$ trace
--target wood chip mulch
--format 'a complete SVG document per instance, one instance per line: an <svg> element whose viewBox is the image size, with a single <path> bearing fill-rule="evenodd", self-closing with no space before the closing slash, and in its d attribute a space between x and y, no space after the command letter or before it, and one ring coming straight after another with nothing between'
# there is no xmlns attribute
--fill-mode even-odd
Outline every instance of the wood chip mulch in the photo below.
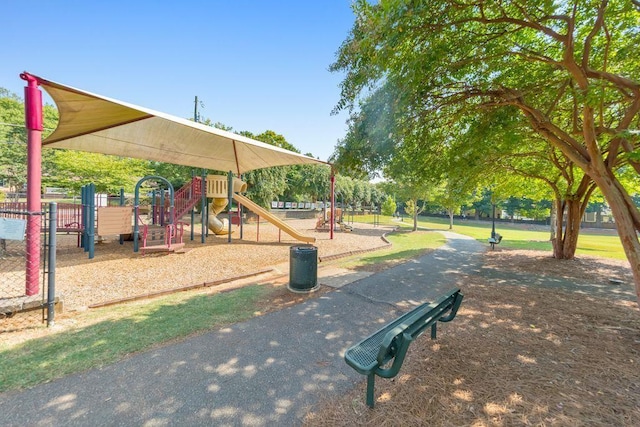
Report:
<svg viewBox="0 0 640 427"><path fill-rule="evenodd" d="M376 384L376 406L370 410L365 404L366 381L364 377L353 390L345 395L324 400L309 410L305 424L310 426L361 425L392 426L640 426L640 311L636 302L615 300L602 297L534 287L496 285L475 274L460 278L459 284L466 297L456 319L440 328L438 339L432 342L426 333L412 345L399 375L393 380L377 379ZM513 271L543 274L568 280L599 279L605 281L613 275L630 281L630 268L621 262L585 257L570 261L553 260L548 253L502 250L485 253L485 266L495 264Z"/></svg>

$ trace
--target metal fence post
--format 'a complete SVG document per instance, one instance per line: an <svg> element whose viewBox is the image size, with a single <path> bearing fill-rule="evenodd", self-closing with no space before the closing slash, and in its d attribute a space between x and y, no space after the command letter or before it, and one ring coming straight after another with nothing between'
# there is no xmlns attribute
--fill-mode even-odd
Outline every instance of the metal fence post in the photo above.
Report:
<svg viewBox="0 0 640 427"><path fill-rule="evenodd" d="M88 217L89 224L88 235L89 255L89 259L94 259L95 243L95 217L96 213L95 194L95 184L91 183L89 186L89 196L90 200L89 201L90 205Z"/></svg>
<svg viewBox="0 0 640 427"><path fill-rule="evenodd" d="M57 211L57 203L51 202L49 205L49 245L48 250L47 299L47 327L50 327L54 325L55 311L55 284L56 262L56 249Z"/></svg>

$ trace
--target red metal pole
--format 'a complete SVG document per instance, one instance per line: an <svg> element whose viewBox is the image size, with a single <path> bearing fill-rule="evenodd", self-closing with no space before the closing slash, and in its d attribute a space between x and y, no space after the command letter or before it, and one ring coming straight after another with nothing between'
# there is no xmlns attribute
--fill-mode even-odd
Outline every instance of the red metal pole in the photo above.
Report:
<svg viewBox="0 0 640 427"><path fill-rule="evenodd" d="M28 83L25 89L25 124L27 131L27 208L28 214L26 232L26 295L34 295L39 292L40 262L41 202L41 162L42 124L42 94L38 87L38 80L27 73L23 73L19 76Z"/></svg>
<svg viewBox="0 0 640 427"><path fill-rule="evenodd" d="M332 166L331 174L330 199L331 206L330 209L330 239L333 240L334 236L334 228L335 196L335 173Z"/></svg>

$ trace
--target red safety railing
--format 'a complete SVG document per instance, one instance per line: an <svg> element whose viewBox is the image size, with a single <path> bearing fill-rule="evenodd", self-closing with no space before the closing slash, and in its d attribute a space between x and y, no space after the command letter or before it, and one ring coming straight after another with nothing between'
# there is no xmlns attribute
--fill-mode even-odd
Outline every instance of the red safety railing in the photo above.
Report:
<svg viewBox="0 0 640 427"><path fill-rule="evenodd" d="M56 227L57 231L82 231L82 205L70 203L58 203L57 220ZM4 211L0 213L0 217L11 218L21 218L27 210L27 202L0 202L0 210ZM41 205L41 210L44 211L48 208L49 203L44 201Z"/></svg>
<svg viewBox="0 0 640 427"><path fill-rule="evenodd" d="M191 182L187 183L183 187L176 191L174 198L174 209L176 222L178 220L189 211L201 200L202 192L202 179L199 177L194 177Z"/></svg>

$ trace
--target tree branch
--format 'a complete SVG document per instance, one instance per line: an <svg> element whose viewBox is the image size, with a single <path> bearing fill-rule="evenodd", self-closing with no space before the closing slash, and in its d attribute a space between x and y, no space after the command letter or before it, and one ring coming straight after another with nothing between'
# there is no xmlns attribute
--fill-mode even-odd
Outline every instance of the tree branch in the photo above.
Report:
<svg viewBox="0 0 640 427"><path fill-rule="evenodd" d="M549 116L551 113L556 107L560 99L563 97L567 87L571 82L571 80L565 80L560 88L559 88L557 97L554 99L545 113L546 116Z"/></svg>
<svg viewBox="0 0 640 427"><path fill-rule="evenodd" d="M625 153L633 152L636 148L630 143L626 137L618 136L612 139L609 146L609 152L605 162L608 169L611 170L616 166L621 146ZM628 129L640 110L640 97L638 97L627 110L623 118L618 125L616 129L616 133L620 133ZM633 167L636 172L640 173L640 163L629 160L629 164Z"/></svg>
<svg viewBox="0 0 640 427"><path fill-rule="evenodd" d="M640 84L635 81L620 75L610 73L603 70L594 70L590 68L585 68L585 75L590 78L607 81L612 83L617 86L621 86L625 88L629 89L636 94L640 91Z"/></svg>
<svg viewBox="0 0 640 427"><path fill-rule="evenodd" d="M602 0L598 9L597 17L593 26L593 27L585 39L585 43L583 49L582 61L582 65L584 69L589 69L589 61L593 38L597 35L602 28L604 23L604 13L608 4L608 0Z"/></svg>

